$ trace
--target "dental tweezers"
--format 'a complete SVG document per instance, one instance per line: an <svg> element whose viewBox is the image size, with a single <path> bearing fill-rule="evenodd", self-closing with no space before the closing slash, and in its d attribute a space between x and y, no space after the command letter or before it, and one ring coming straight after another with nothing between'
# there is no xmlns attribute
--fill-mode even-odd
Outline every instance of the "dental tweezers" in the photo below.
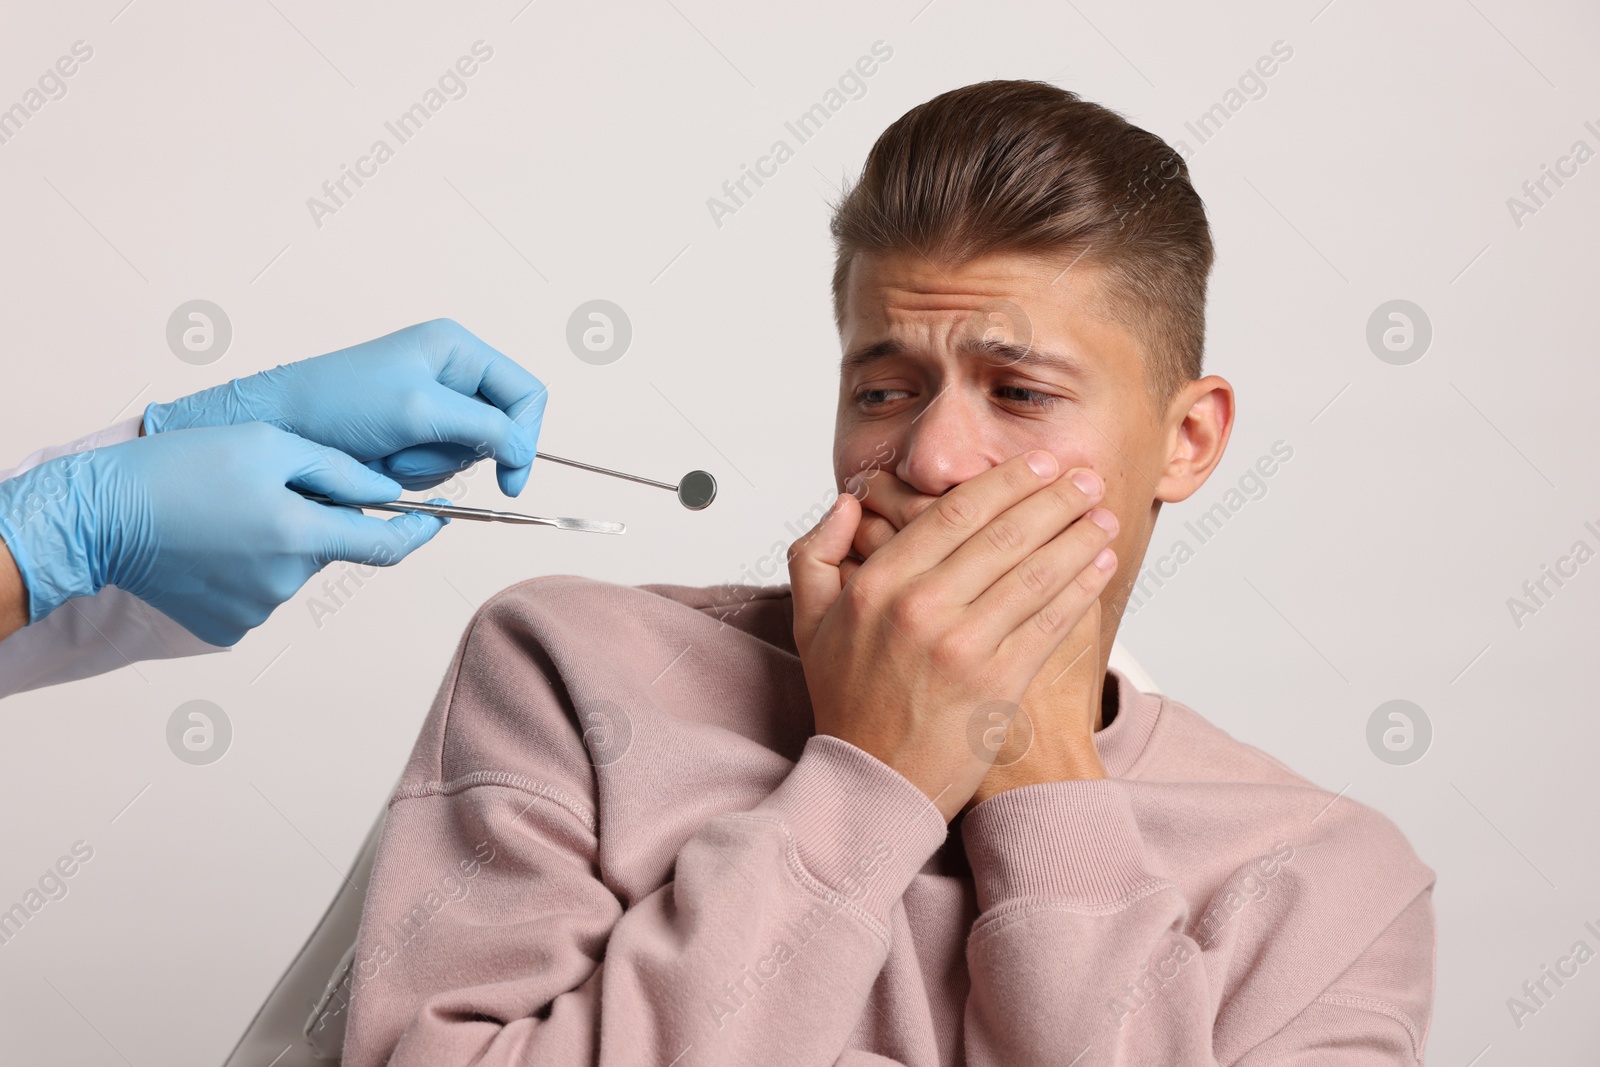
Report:
<svg viewBox="0 0 1600 1067"><path fill-rule="evenodd" d="M364 509L400 513L420 513L445 518L458 518L467 520L550 526L565 530L609 534L623 534L626 528L621 522L564 517L545 517L452 505L439 505L422 502L402 501L357 504L334 500L322 494L301 492L306 498L319 503Z"/></svg>

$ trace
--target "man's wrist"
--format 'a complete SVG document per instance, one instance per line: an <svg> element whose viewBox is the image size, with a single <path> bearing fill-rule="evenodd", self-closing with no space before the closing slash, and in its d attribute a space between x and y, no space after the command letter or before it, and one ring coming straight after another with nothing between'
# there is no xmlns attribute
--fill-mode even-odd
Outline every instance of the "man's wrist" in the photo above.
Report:
<svg viewBox="0 0 1600 1067"><path fill-rule="evenodd" d="M29 620L28 591L20 571L5 541L0 538L0 640L3 640L27 625Z"/></svg>
<svg viewBox="0 0 1600 1067"><path fill-rule="evenodd" d="M997 767L990 771L973 796L970 806L975 806L996 795L1014 789L1053 782L1084 781L1110 778L1091 740L1088 750L1064 749L1053 753L1048 762L1041 760L1030 764L1031 757L1043 757L1044 753L1034 753L1010 766Z"/></svg>

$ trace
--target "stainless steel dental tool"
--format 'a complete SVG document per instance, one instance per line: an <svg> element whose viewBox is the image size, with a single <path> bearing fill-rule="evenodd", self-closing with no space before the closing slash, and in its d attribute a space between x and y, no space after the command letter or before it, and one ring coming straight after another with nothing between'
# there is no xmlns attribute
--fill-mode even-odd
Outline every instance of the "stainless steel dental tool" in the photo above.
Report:
<svg viewBox="0 0 1600 1067"><path fill-rule="evenodd" d="M439 505L422 502L398 501L379 503L353 504L335 500L325 495L302 491L301 495L320 503L399 513L418 513L470 520L553 526L560 529L595 533L620 534L625 531L624 523L569 517L545 517L452 505ZM690 471L675 485L536 451L536 457L594 472L674 491L683 507L692 510L702 510L714 500L718 485L711 474L700 470Z"/></svg>
<svg viewBox="0 0 1600 1067"><path fill-rule="evenodd" d="M692 510L700 510L708 506L714 500L717 490L717 483L711 474L702 470L695 470L688 473L675 485L635 475L628 474L536 451L536 457L594 472L674 491L683 507Z"/></svg>
<svg viewBox="0 0 1600 1067"><path fill-rule="evenodd" d="M542 517L517 513L450 505L436 505L423 502L401 501L355 504L336 500L321 494L301 492L307 499L324 504L400 513L421 513L440 517L519 524L545 525L571 531L611 534L621 534L626 530L623 523L610 521L563 517Z"/></svg>

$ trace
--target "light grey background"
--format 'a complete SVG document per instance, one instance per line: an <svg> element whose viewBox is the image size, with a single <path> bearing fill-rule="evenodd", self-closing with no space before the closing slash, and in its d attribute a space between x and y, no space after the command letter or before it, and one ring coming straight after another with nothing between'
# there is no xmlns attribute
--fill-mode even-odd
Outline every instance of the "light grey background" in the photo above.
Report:
<svg viewBox="0 0 1600 1067"><path fill-rule="evenodd" d="M524 508L628 521L625 539L456 524L400 569L379 574L318 627L303 593L227 655L134 668L9 700L0 709L0 905L8 906L80 838L95 856L0 954L0 1059L37 1064L214 1065L227 1053L328 901L397 774L473 606L521 578L568 571L625 583L738 581L827 492L837 352L828 303L828 200L888 122L941 90L992 77L1037 77L1071 88L1188 147L1220 250L1210 305L1209 369L1235 382L1241 410L1227 459L1195 499L1164 514L1151 547L1163 552L1279 439L1294 455L1125 627L1121 638L1169 693L1313 779L1390 814L1438 874L1438 984L1431 1064L1592 1063L1600 1046L1600 961L1589 963L1518 1029L1505 1002L1600 923L1593 680L1600 560L1589 562L1518 628L1506 600L1600 524L1594 474L1596 355L1594 238L1600 218L1600 160L1589 162L1519 228L1506 201L1580 139L1600 150L1595 6L1576 2L1008 3L737 5L684 0L319 4L301 0L7 4L0 16L0 107L11 104L78 39L95 55L0 153L5 391L0 466L184 392L447 314L543 376L552 391L541 444L552 452L666 478L706 466L724 487L712 510L687 514L667 494L561 468L536 467ZM481 38L494 57L344 208L315 227L305 202ZM715 226L705 203L881 39L894 56L736 215ZM233 321L232 348L212 366L186 365L166 348L168 314L195 298L217 302ZM565 348L568 314L597 297L625 307L635 333L625 359L593 367ZM164 740L172 710L195 698L222 706L234 725L231 751L209 767L181 763ZM1398 297L1425 308L1435 333L1424 359L1392 367L1366 347L1367 316ZM1419 763L1393 767L1367 749L1369 714L1402 697L1431 717L1433 746ZM1205 146L1184 130L1280 39L1294 54ZM487 470L468 480L462 502L487 507L501 499Z"/></svg>

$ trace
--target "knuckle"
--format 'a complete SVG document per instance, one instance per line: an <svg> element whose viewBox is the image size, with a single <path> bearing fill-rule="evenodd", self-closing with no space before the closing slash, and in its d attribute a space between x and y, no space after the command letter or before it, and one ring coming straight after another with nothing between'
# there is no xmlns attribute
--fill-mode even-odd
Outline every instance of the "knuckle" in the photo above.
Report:
<svg viewBox="0 0 1600 1067"><path fill-rule="evenodd" d="M397 406L401 415L410 422L423 419L432 413L433 403L429 394L422 389L408 388L403 390L397 400Z"/></svg>
<svg viewBox="0 0 1600 1067"><path fill-rule="evenodd" d="M870 570L858 569L850 583L844 587L841 597L852 617L859 619L867 615L877 601L879 591L876 577Z"/></svg>
<svg viewBox="0 0 1600 1067"><path fill-rule="evenodd" d="M1033 617L1035 623L1044 634L1053 635L1059 632L1064 628L1068 618L1066 613L1058 602L1053 601L1040 609Z"/></svg>
<svg viewBox="0 0 1600 1067"><path fill-rule="evenodd" d="M310 557L329 540L319 515L303 516L301 508L284 509L271 520L271 535L274 539L278 552L289 555ZM319 508L324 505L312 505Z"/></svg>
<svg viewBox="0 0 1600 1067"><path fill-rule="evenodd" d="M986 528L990 545L1001 553L1008 553L1017 549L1025 542L1021 526L1013 520L1001 517L990 523Z"/></svg>
<svg viewBox="0 0 1600 1067"><path fill-rule="evenodd" d="M1077 509L1086 511L1091 505L1091 496L1080 488L1071 476L1062 476L1052 483L1051 488L1056 496L1066 504Z"/></svg>
<svg viewBox="0 0 1600 1067"><path fill-rule="evenodd" d="M299 508L275 509L266 519L264 533L267 543L274 551L281 552L286 548L297 545L301 539L301 530L306 523L295 513Z"/></svg>
<svg viewBox="0 0 1600 1067"><path fill-rule="evenodd" d="M890 540L897 531L888 520L880 516L869 514L863 518L854 540L857 547L867 552L874 551Z"/></svg>
<svg viewBox="0 0 1600 1067"><path fill-rule="evenodd" d="M1103 572L1091 562L1074 577L1073 584L1077 590L1087 598L1092 599L1097 596L1103 581Z"/></svg>
<svg viewBox="0 0 1600 1067"><path fill-rule="evenodd" d="M1007 488L1020 494L1026 494L1037 487L1038 477L1034 473L1025 460L1017 463L1005 465L1002 469L1004 473L1004 481Z"/></svg>
<svg viewBox="0 0 1600 1067"><path fill-rule="evenodd" d="M928 602L925 595L914 592L907 592L889 604L885 613L896 629L907 634L914 633L928 616Z"/></svg>
<svg viewBox="0 0 1600 1067"><path fill-rule="evenodd" d="M1053 568L1035 556L1024 560L1016 569L1018 580L1025 589L1035 593L1048 593L1054 585L1056 576Z"/></svg>
<svg viewBox="0 0 1600 1067"><path fill-rule="evenodd" d="M938 499L933 507L942 524L948 529L957 532L966 532L971 528L977 517L977 511L972 503L959 494L946 494Z"/></svg>
<svg viewBox="0 0 1600 1067"><path fill-rule="evenodd" d="M238 436L241 442L248 448L253 450L267 447L277 442L282 437L282 432L275 427L265 422L257 421L243 424L237 427Z"/></svg>
<svg viewBox="0 0 1600 1067"><path fill-rule="evenodd" d="M927 645L927 653L931 662L940 667L961 667L968 663L974 651L974 640L968 632L958 626L942 632Z"/></svg>
<svg viewBox="0 0 1600 1067"><path fill-rule="evenodd" d="M913 500L905 506L906 523L913 521L935 503L937 498L926 497Z"/></svg>

